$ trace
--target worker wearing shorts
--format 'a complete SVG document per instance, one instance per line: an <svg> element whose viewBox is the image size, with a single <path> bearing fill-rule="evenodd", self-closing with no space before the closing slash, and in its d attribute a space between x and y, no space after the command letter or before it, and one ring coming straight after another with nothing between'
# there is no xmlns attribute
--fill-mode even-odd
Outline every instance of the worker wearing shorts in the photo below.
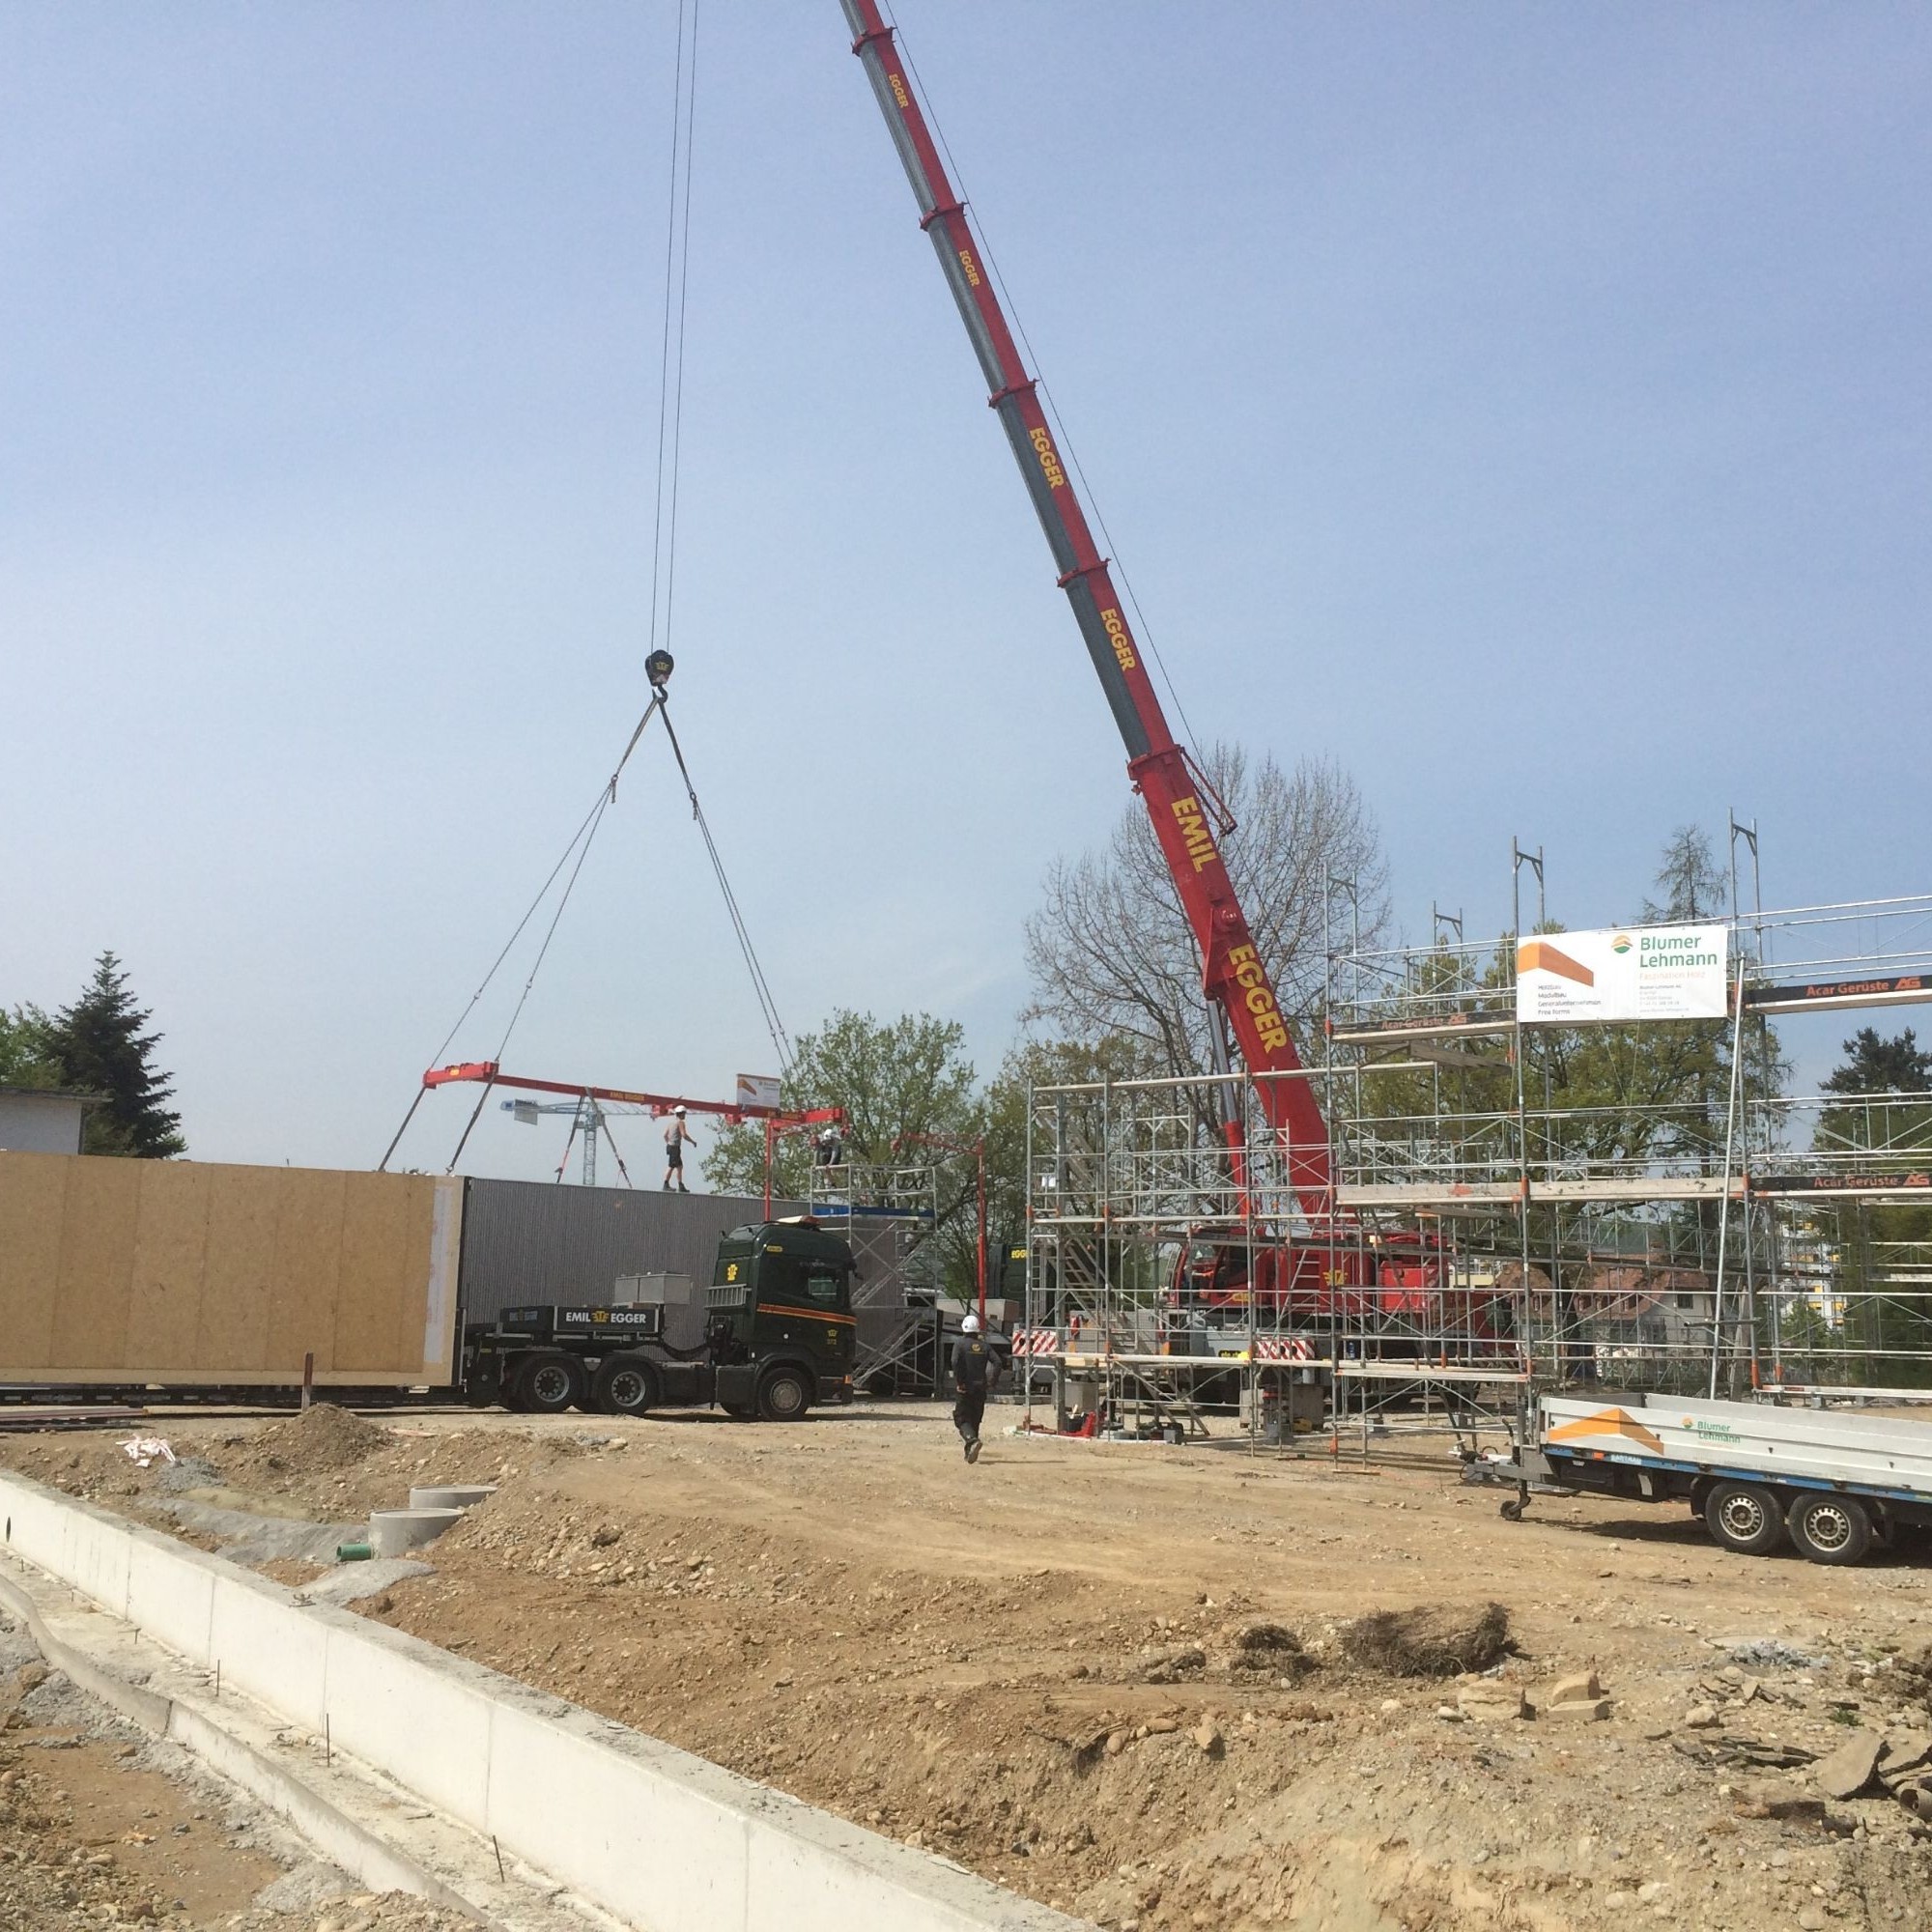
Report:
<svg viewBox="0 0 1932 1932"><path fill-rule="evenodd" d="M952 1420L961 1437L965 1460L970 1463L978 1461L980 1449L980 1429L995 1368L977 1315L967 1314L962 1322L962 1334L953 1347L951 1368L955 1397Z"/></svg>
<svg viewBox="0 0 1932 1932"><path fill-rule="evenodd" d="M686 1109L680 1105L674 1108L672 1118L664 1132L667 1153L667 1167L663 1187L667 1192L675 1185L677 1191L688 1192L683 1179L682 1148L687 1142L696 1143L686 1124Z"/></svg>

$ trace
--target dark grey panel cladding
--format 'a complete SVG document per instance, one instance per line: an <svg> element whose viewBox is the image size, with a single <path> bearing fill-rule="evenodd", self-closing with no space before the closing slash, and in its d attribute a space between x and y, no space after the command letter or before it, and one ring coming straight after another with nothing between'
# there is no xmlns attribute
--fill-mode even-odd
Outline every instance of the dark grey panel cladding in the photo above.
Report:
<svg viewBox="0 0 1932 1932"><path fill-rule="evenodd" d="M691 1276L696 1292L693 1308L667 1311L667 1340L679 1347L695 1346L702 1334L702 1288L710 1282L719 1236L766 1217L763 1198L580 1186L551 1182L470 1179L465 1200L460 1293L466 1321L485 1321L509 1305L574 1300L608 1301L619 1275L667 1271ZM804 1211L801 1204L774 1202L774 1217Z"/></svg>

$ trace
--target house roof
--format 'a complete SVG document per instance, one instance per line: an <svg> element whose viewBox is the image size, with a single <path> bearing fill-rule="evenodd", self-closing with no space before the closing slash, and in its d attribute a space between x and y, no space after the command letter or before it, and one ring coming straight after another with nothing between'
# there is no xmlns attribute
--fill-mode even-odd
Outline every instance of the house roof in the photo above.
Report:
<svg viewBox="0 0 1932 1932"><path fill-rule="evenodd" d="M105 1104L107 1096L96 1093L17 1086L0 1083L0 1097L22 1097L35 1099L78 1102L88 1105Z"/></svg>

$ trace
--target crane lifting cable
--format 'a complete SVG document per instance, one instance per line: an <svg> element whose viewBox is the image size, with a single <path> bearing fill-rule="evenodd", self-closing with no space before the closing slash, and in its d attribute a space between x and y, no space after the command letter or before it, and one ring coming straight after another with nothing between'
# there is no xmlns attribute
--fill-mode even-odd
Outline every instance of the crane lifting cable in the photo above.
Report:
<svg viewBox="0 0 1932 1932"><path fill-rule="evenodd" d="M654 714L662 714L683 782L782 1073L790 1073L791 1045L668 717L666 688L673 666L668 649L672 624L688 294L693 137L699 0L678 0L665 257L665 292L660 352L660 397L646 672L654 694L611 779L448 1034L432 1064L438 1064L566 867L569 874L491 1065L500 1065L606 810L614 802L617 780ZM448 1164L452 1173L488 1098L492 1082L487 1081ZM378 1168L386 1168L426 1090L420 1086Z"/></svg>
<svg viewBox="0 0 1932 1932"><path fill-rule="evenodd" d="M749 931L723 865L722 858L696 794L667 706L663 712L665 725L692 809L694 820L697 824L758 1001L783 1074L790 1074L792 1059L789 1037L777 1011L769 984L751 939Z"/></svg>

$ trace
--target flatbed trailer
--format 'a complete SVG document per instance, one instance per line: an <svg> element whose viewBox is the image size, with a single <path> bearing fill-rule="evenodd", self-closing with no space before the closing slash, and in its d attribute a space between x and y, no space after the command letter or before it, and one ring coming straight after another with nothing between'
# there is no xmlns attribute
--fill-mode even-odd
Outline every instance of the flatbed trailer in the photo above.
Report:
<svg viewBox="0 0 1932 1932"><path fill-rule="evenodd" d="M1843 1566L1861 1561L1875 1542L1889 1546L1901 1528L1932 1526L1932 1423L1807 1406L1702 1399L1645 1392L1584 1397L1535 1394L1512 1459L1468 1463L1469 1480L1513 1486L1518 1493L1501 1506L1504 1516L1520 1520L1533 1493L1605 1494L1640 1501L1688 1503L1722 1547L1746 1554L1768 1555L1787 1541L1809 1561Z"/></svg>

